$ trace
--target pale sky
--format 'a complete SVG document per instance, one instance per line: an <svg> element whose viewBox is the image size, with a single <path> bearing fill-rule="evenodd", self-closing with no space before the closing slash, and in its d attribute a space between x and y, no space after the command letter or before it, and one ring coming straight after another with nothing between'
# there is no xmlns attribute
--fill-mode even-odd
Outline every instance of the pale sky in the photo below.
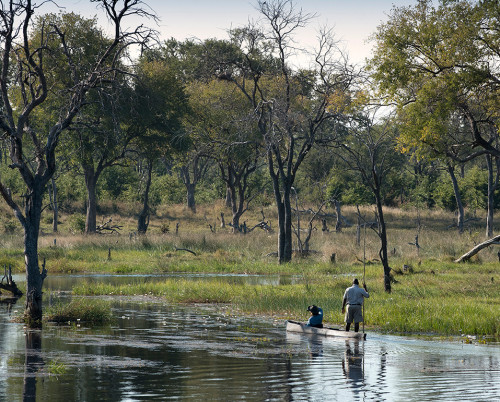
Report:
<svg viewBox="0 0 500 402"><path fill-rule="evenodd" d="M310 29L301 32L298 39L306 45L312 46L318 28L326 25L333 28L336 38L342 41L343 46L354 63L361 63L365 58L370 56L372 45L366 42L369 37L380 23L387 20L387 16L393 5L400 6L415 5L418 0L295 0L294 4L305 12L318 15L310 24ZM162 39L175 38L181 40L188 38L208 39L216 37L222 39L227 38L227 29L244 25L251 19L255 20L259 16L255 8L256 1L244 0L144 0L155 12L160 19L159 26L151 26L160 31ZM89 17L98 14L94 4L87 0L55 0L59 6L65 7L66 11L73 11Z"/></svg>

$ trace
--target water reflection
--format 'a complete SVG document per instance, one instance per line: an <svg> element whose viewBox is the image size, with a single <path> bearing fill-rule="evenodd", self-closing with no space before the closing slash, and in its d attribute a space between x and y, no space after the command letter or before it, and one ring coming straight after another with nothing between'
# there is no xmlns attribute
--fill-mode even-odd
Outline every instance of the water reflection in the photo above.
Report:
<svg viewBox="0 0 500 402"><path fill-rule="evenodd" d="M343 373L347 380L347 383L355 390L355 394L362 388L364 380L364 363L363 354L360 350L360 342L357 338L352 340L346 340L345 343L346 349L342 363L342 367Z"/></svg>
<svg viewBox="0 0 500 402"><path fill-rule="evenodd" d="M11 311L12 311L12 307L16 304L19 299L18 297L10 297L0 296L0 304L5 305L7 313L10 315Z"/></svg>
<svg viewBox="0 0 500 402"><path fill-rule="evenodd" d="M41 351L42 341L41 330L26 330L25 337L26 341L25 346L24 382L23 393L23 401L36 401L36 395L37 373L43 369L44 363Z"/></svg>
<svg viewBox="0 0 500 402"><path fill-rule="evenodd" d="M311 335L309 341L309 353L312 358L317 358L323 356L323 337L321 336L315 335Z"/></svg>
<svg viewBox="0 0 500 402"><path fill-rule="evenodd" d="M36 394L39 400L63 401L68 400L102 401L179 399L184 400L366 400L444 401L455 400L500 400L500 350L498 346L468 345L457 342L435 342L369 333L366 341L286 333L284 322L256 317L242 317L225 306L168 305L158 300L145 303L142 299L114 298L112 308L115 319L112 325L96 328L45 325L43 331L24 332L22 325L10 322L9 318L16 306L0 305L0 400L18 401ZM58 363L66 370L56 376L48 369Z"/></svg>

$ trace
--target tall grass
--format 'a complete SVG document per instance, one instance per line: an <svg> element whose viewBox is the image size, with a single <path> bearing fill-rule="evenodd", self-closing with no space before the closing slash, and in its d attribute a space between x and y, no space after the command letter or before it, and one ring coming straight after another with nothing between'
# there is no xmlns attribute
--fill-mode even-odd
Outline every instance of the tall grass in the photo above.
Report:
<svg viewBox="0 0 500 402"><path fill-rule="evenodd" d="M230 227L220 228L219 216L222 210L228 218L231 213L222 204L200 206L196 214L181 206L159 208L156 216L152 216L147 236L136 236L135 231L136 222L131 215L113 214L113 222L125 226L121 235L88 236L72 234L69 229L70 215L61 215L60 234L49 234L50 226L43 223L39 246L40 259L45 258L49 275L56 273L132 273L136 274L181 272L192 273L227 273L272 275L291 274L301 277L302 283L294 285L264 286L237 285L214 281L169 281L117 287L101 285L83 285L74 291L85 294L150 294L175 302L200 302L229 303L240 311L269 314L285 318L307 319L305 307L312 303L323 306L326 319L332 324L341 324L343 320L340 310L343 291L353 276L363 276L363 256L366 255L366 280L373 295L366 305L366 324L385 331L454 334L460 333L499 334L500 309L498 248L492 247L481 251L469 264L456 264L452 261L484 239L484 222L473 222L460 237L452 226L456 220L454 214L438 210L423 210L418 213L413 209L386 208L385 215L388 229L389 261L394 273L402 271L405 264L414 272L396 276L392 294L384 293L379 255L380 242L374 230L363 231L361 244L356 243L356 226L343 227L342 232L314 230L310 246L314 252L307 258L294 257L292 263L280 265L273 253L277 248L277 232L268 233L258 229L246 234L232 234ZM0 234L0 266L11 264L18 273L24 270L22 233L16 234ZM262 219L260 207L244 213L249 228ZM277 230L276 210L272 205L262 210L271 226ZM351 224L357 221L355 208L345 207L342 213ZM367 221L374 220L374 208L368 206L360 208ZM329 229L334 229L334 216L326 216ZM172 230L163 234L161 229L167 223ZM418 233L420 249L412 245ZM336 264L330 263L330 257L335 252ZM179 233L174 230L176 222L180 222ZM215 233L210 230L208 223L216 228ZM417 216L421 221L417 230Z"/></svg>
<svg viewBox="0 0 500 402"><path fill-rule="evenodd" d="M460 275L443 271L436 274L422 272L412 275L404 275L395 286L394 292L390 294L384 292L382 282L375 278L373 266L366 275L371 297L366 301L365 308L366 326L387 332L452 335L467 334L500 336L500 298L495 284L488 281L487 275ZM298 284L266 285L232 284L220 280L198 281L179 279L170 279L155 283L147 282L139 284L114 286L110 285L85 283L74 288L73 293L80 295L144 295L161 297L170 302L183 303L220 303L229 304L235 310L246 314L253 313L270 315L285 319L308 319L307 306L314 303L324 309L326 323L341 325L343 321L341 310L343 292L351 279L341 276L318 274L307 282ZM474 290L481 283L481 293ZM447 274L455 279L446 279Z"/></svg>
<svg viewBox="0 0 500 402"><path fill-rule="evenodd" d="M75 299L68 303L61 303L48 307L45 313L45 320L52 322L65 323L71 322L76 323L78 322L97 325L107 323L111 320L112 317L110 303L100 300L88 300L88 298L81 298Z"/></svg>

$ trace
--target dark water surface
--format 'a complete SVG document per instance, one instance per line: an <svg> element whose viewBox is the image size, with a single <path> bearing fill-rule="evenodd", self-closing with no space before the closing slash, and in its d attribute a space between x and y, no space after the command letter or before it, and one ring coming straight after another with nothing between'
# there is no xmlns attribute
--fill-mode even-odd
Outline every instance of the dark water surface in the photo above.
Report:
<svg viewBox="0 0 500 402"><path fill-rule="evenodd" d="M14 310L23 308L24 298L12 306L0 303L0 401L142 401L146 400L307 401L500 401L500 345L469 344L459 341L443 342L368 333L367 341L350 341L285 333L283 322L260 318L238 317L227 307L169 305L156 300L113 299L113 312L117 322L109 326L90 329L78 325L64 326L45 325L43 331L26 332L22 325L10 322L9 318ZM53 289L65 290L67 285L52 278L46 286Z"/></svg>

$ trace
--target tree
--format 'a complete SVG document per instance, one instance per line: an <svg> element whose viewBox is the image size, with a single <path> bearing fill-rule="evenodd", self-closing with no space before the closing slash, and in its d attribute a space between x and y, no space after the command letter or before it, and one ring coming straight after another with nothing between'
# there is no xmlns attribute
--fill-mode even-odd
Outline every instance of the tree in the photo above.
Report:
<svg viewBox="0 0 500 402"><path fill-rule="evenodd" d="M384 216L383 203L383 192L384 182L389 172L396 169L401 165L402 157L396 150L396 127L392 120L387 117L379 121L376 116L377 109L373 112L368 111L351 121L347 131L347 136L339 144L339 156L345 163L346 168L357 172L364 185L370 189L375 199L377 223L378 223L377 231L381 244L379 256L383 266L385 291L391 292L391 280L388 250L387 229Z"/></svg>
<svg viewBox="0 0 500 402"><path fill-rule="evenodd" d="M191 103L193 112L190 117L188 125L191 137L196 139L197 146L201 154L217 162L223 180L230 195L229 199L232 212L232 222L233 232L240 232L240 219L248 207L249 203L259 190L251 187L251 176L259 166L262 153L261 139L253 116L249 110L243 94L239 91L235 91L234 86L227 82L218 80L213 80L206 83L198 81L190 85Z"/></svg>
<svg viewBox="0 0 500 402"><path fill-rule="evenodd" d="M39 325L42 317L42 286L47 273L45 269L40 271L38 256L38 239L43 198L47 183L51 180L56 168L56 152L61 134L69 127L85 104L90 91L108 81L113 81L119 72L116 67L119 57L133 41L143 41L146 32L139 28L131 32L122 30L122 21L126 15L146 15L139 0L125 0L120 9L117 1L100 0L99 4L103 7L115 28L114 35L83 71L79 69L64 32L55 24L48 22L46 34L30 38L34 22L35 5L29 0L8 2L0 4L0 41L1 45L0 88L1 103L0 124L3 139L9 147L11 163L10 167L17 170L27 188L21 197L12 194L4 184L0 181L0 193L24 229L24 250L26 274L26 295L25 316L30 325ZM51 42L59 45L59 55L68 67L70 74L62 87L52 87ZM48 117L55 117L43 125L36 125L36 113L53 97L60 99L57 112ZM24 213L19 205L24 203Z"/></svg>
<svg viewBox="0 0 500 402"><path fill-rule="evenodd" d="M416 6L394 8L389 21L379 27L375 35L376 45L374 56L370 63L374 77L384 95L397 105L399 111L406 119L406 124L402 126L399 142L405 150L429 148L441 156L463 163L482 155L500 156L498 144L498 98L499 78L496 66L500 53L499 16L500 6L497 1L440 1L437 9L430 0L420 0ZM449 130L449 122L458 120L461 128L458 136ZM493 170L489 169L492 186L494 182ZM491 223L492 213L490 209L487 220Z"/></svg>
<svg viewBox="0 0 500 402"><path fill-rule="evenodd" d="M135 75L136 80L131 99L131 110L127 118L123 119L126 126L126 132L130 133L134 152L138 154L143 166L144 190L142 196L143 206L138 219L138 232L142 234L146 233L149 221L150 210L149 203L149 192L151 185L153 167L157 160L176 151L186 149L188 144L182 132L182 117L188 112L188 99L183 85L179 79L175 70L166 61L160 58L154 52L143 55L141 59Z"/></svg>
<svg viewBox="0 0 500 402"><path fill-rule="evenodd" d="M315 143L328 143L336 134L333 122L343 119L345 105L349 100L356 75L339 48L330 31L323 31L320 35L317 52L313 57L314 67L306 71L292 68L292 54L298 51L294 42L294 35L311 20L312 16L296 9L293 3L287 0L260 1L256 2L263 19L262 26L251 25L231 31L231 43L236 47L214 57L220 57L216 74L219 79L232 82L246 97L250 107L254 112L260 134L264 143L269 173L273 184L275 200L278 211L278 255L280 263L289 262L292 256L292 223L291 192L298 169ZM326 122L333 123L326 129Z"/></svg>

